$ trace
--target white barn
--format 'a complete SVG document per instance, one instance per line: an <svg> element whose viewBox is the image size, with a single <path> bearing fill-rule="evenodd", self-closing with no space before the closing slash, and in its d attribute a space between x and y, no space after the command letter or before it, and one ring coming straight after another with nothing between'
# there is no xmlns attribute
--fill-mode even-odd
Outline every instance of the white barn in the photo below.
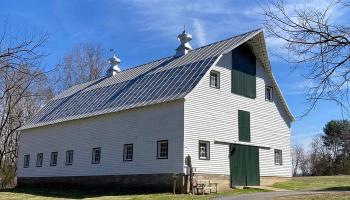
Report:
<svg viewBox="0 0 350 200"><path fill-rule="evenodd" d="M186 156L190 155L196 179L203 179L218 182L221 189L239 185L254 185L265 184L271 181L292 176L291 149L291 123L294 119L272 73L267 53L263 31L259 29L195 49L188 44L192 37L185 32L179 35L181 42L175 55L121 71L117 66L119 60L115 57L111 60L112 66L108 76L97 80L74 86L55 97L21 128L18 167L18 186L33 185L65 184L80 185L107 185L131 187L172 188L174 173L178 178L178 187L183 187L187 167L185 161Z"/></svg>

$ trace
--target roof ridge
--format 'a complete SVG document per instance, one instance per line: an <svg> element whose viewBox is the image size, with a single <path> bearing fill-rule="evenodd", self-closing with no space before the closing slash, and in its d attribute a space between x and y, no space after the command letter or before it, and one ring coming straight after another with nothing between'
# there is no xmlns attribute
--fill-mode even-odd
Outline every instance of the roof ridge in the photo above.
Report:
<svg viewBox="0 0 350 200"><path fill-rule="evenodd" d="M233 36L230 37L225 39L210 43L203 46L198 47L193 49L192 51L196 50L212 45L229 40L234 38L239 37L246 34L250 34L250 33L262 30L262 28L259 28L243 33ZM146 65L152 63L168 58L175 57L173 56L169 56L161 58L151 61L141 64L131 67L121 71L120 73L122 73L126 71L140 67L144 65Z"/></svg>
<svg viewBox="0 0 350 200"><path fill-rule="evenodd" d="M142 65L147 65L158 61L173 57L174 56L168 56L166 57L165 57L154 60L141 64L127 68L127 69L121 71L120 73L122 73L126 71L140 67L144 66Z"/></svg>
<svg viewBox="0 0 350 200"><path fill-rule="evenodd" d="M264 30L261 28L257 28L259 29L254 29L254 30L243 33L233 36L232 36L228 38L224 39L214 42L211 43L200 47L198 47L192 50L197 50L208 46L216 44L222 42L238 37L242 36L243 35L249 34L254 32Z"/></svg>
<svg viewBox="0 0 350 200"><path fill-rule="evenodd" d="M206 45L195 48L192 51L198 50L215 44L229 40L234 38L239 37L243 35L249 34L253 32L260 31L262 30L262 28L258 28L256 29L230 37L225 39L210 43ZM121 74L122 74L130 70L134 69L153 63L166 59L174 57L174 54L173 56L169 56L161 58L144 63L134 66L128 68L118 73ZM90 83L104 79L109 78L105 76L103 76L103 77L85 82L74 85L62 91L56 95L55 95L54 99L57 95L58 96L68 90L72 89L81 85Z"/></svg>

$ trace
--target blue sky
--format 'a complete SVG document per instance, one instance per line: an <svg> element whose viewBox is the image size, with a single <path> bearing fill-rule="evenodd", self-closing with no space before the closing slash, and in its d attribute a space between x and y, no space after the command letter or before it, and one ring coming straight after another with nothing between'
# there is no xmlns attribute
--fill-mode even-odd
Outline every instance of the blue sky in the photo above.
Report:
<svg viewBox="0 0 350 200"><path fill-rule="evenodd" d="M38 0L26 1L12 0L1 2L0 11L0 30L4 29L3 24L7 21L7 31L18 34L32 33L39 36L47 33L49 39L43 51L49 55L44 61L47 67L54 66L65 53L72 49L76 44L84 42L100 43L107 50L112 48L116 50L117 54L122 60L121 68L123 69L174 54L174 49L179 45L176 37L182 30L185 23L188 31L193 35L192 47L197 47L244 32L263 27L259 7L255 1L237 0L204 0L190 1L182 0L178 1L172 0L165 1L161 0L106 0L94 1L90 0L50 1ZM272 66L275 76L294 115L298 116L307 108L305 102L305 90L306 82L298 71L292 71L291 66L276 56L276 52L283 53L280 41L268 38L267 43ZM293 144L299 143L306 145L315 134L321 133L324 125L329 120L342 118L341 111L333 102L321 102L308 116L295 122L292 127ZM319 9L327 5L327 0L290 0L286 5L288 9L296 5L316 5ZM341 14L337 13L338 17L342 18Z"/></svg>

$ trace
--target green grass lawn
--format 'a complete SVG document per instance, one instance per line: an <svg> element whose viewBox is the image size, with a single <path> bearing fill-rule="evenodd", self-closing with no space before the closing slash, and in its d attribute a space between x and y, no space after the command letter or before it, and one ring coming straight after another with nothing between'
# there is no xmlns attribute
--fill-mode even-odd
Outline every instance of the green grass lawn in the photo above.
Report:
<svg viewBox="0 0 350 200"><path fill-rule="evenodd" d="M350 198L349 194L341 193L339 194L324 194L306 195L300 195L292 196L282 197L274 199L272 200L350 200Z"/></svg>
<svg viewBox="0 0 350 200"><path fill-rule="evenodd" d="M275 183L272 187L291 190L350 190L350 176L316 176L314 177L294 177L290 180L286 182Z"/></svg>
<svg viewBox="0 0 350 200"><path fill-rule="evenodd" d="M182 194L174 195L169 193L153 194L130 194L122 192L115 192L91 191L69 190L63 190L41 189L16 189L0 192L0 200L10 199L11 200L22 200L27 199L32 200L55 199L79 199L102 200L120 199L123 200L166 200L171 199L178 200L176 199L191 200L195 200L199 199L203 200L210 199L215 197L242 194L256 192L263 192L269 190L263 190L250 188L248 189L234 189L221 193L217 194L205 195L192 195Z"/></svg>
<svg viewBox="0 0 350 200"><path fill-rule="evenodd" d="M233 189L219 194L203 195L188 195L182 194L174 195L169 193L151 194L130 194L133 192L121 191L105 191L83 190L70 190L64 189L60 190L46 189L40 189L14 189L0 192L0 200L10 199L11 200L18 200L27 199L32 200L55 199L81 199L104 200L116 199L129 200L162 200L175 199L194 200L201 199L205 200L221 196L236 195L257 192L264 192L269 190L263 190L251 188L247 189ZM326 176L322 177L296 177L287 182L275 183L273 187L292 190L350 190L350 176ZM281 200L294 199L304 200L309 199L313 200L334 199L341 200L346 199L350 199L349 195L340 194L334 195L329 195L325 194L319 195L309 195L286 197L280 198Z"/></svg>

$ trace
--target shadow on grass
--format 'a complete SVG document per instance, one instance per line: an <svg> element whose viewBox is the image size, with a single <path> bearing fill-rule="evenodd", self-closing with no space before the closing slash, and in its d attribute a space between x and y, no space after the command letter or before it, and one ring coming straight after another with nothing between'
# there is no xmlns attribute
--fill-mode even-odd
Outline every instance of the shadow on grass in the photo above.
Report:
<svg viewBox="0 0 350 200"><path fill-rule="evenodd" d="M316 191L350 191L350 186L338 186L337 187L333 187L323 188Z"/></svg>
<svg viewBox="0 0 350 200"><path fill-rule="evenodd" d="M95 189L86 188L82 189L63 189L41 188L16 188L14 189L9 189L1 191L0 192L10 192L16 194L26 194L44 197L62 198L77 199L91 198L105 196L118 196L135 195L156 194L160 194L165 192L149 191L150 190L145 191L141 191L138 189L137 191L133 190L121 189L114 189L110 188L104 189L101 188Z"/></svg>

